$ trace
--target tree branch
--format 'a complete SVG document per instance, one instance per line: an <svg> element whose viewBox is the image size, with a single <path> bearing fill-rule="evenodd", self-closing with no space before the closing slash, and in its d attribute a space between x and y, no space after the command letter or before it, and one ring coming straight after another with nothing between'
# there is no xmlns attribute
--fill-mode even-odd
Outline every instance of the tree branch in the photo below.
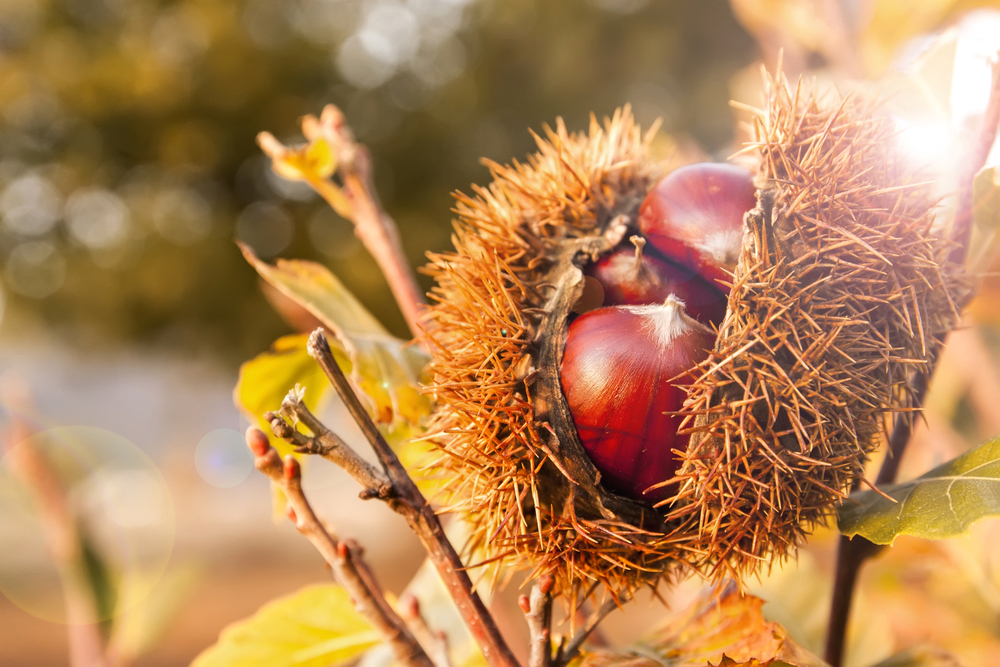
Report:
<svg viewBox="0 0 1000 667"><path fill-rule="evenodd" d="M435 667L430 659L408 629L403 621L387 602L374 577L363 561L361 549L351 541L339 541L324 527L315 514L301 487L301 468L293 456L288 454L283 461L269 443L266 435L259 428L251 427L246 434L246 441L254 456L256 468L282 489L288 502L288 515L298 531L308 539L331 567L335 578L351 597L357 610L369 621L391 647L397 660L409 667Z"/></svg>
<svg viewBox="0 0 1000 667"><path fill-rule="evenodd" d="M323 330L319 329L310 336L308 350L324 371L371 445L391 485L391 490L377 495L386 501L389 507L406 519L410 527L421 541L466 624L490 667L519 667L517 661L501 634L492 617L476 591L461 559L446 535L437 516L391 448L385 441L335 360L326 340ZM293 400L287 403L287 413L308 425L310 417L301 402ZM344 467L366 489L372 488L373 478L356 466ZM277 435L298 445L295 435L287 434L280 422L277 426L271 423ZM317 428L322 433L324 428L317 423Z"/></svg>
<svg viewBox="0 0 1000 667"><path fill-rule="evenodd" d="M340 110L335 105L326 105L319 118L308 114L302 121L302 132L310 143L299 150L284 146L268 133L258 134L258 145L271 159L276 171L289 177L304 180L329 203L336 212L354 223L356 235L376 261L385 277L414 337L421 340L423 333L419 324L425 300L414 273L406 259L395 223L383 209L373 184L370 157L366 147L357 143ZM311 148L324 141L333 155L324 161L312 154ZM329 177L334 169L340 173L343 189L331 181Z"/></svg>
<svg viewBox="0 0 1000 667"><path fill-rule="evenodd" d="M566 644L559 649L554 665L556 667L565 667L579 652L588 637L604 619L611 612L627 602L627 598L622 597L617 600L609 598L596 610L591 615L586 622Z"/></svg>
<svg viewBox="0 0 1000 667"><path fill-rule="evenodd" d="M530 596L524 595L520 596L518 603L525 615L529 629L530 641L529 667L551 667L553 658L552 653L551 625L552 617L552 590L554 583L553 575L545 575L538 579L532 588Z"/></svg>
<svg viewBox="0 0 1000 667"><path fill-rule="evenodd" d="M841 535L838 542L833 590L824 658L832 667L840 667L843 661L848 625L858 574L863 563L880 552L883 548L860 536L851 538ZM895 419L886 454L875 482L876 486L890 484L895 481L900 463L912 435L913 413L899 413ZM913 381L914 405L921 406L927 387L927 376L918 372Z"/></svg>
<svg viewBox="0 0 1000 667"><path fill-rule="evenodd" d="M283 401L280 416L272 412L265 413L264 417L270 424L274 434L296 446L296 453L319 455L337 465L346 471L365 488L361 494L363 498L379 497L384 499L390 497L393 492L392 484L383 472L362 458L339 437L319 421L304 404L296 390L291 390ZM305 425L315 436L309 437L296 430L291 424L284 421L283 417L294 423L299 422Z"/></svg>

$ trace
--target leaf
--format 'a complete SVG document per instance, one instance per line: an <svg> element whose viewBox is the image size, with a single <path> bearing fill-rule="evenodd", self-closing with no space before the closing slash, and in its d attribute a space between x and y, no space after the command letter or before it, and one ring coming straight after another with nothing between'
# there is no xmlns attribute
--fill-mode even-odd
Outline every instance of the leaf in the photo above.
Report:
<svg viewBox="0 0 1000 667"><path fill-rule="evenodd" d="M740 594L734 583L721 590L711 588L686 610L662 628L647 643L648 649L636 653L598 651L585 656L581 667L700 667L711 664L776 666L786 664L792 667L820 667L826 664L792 641L782 627L765 620L761 611L763 600L754 596ZM656 657L647 657L650 652Z"/></svg>
<svg viewBox="0 0 1000 667"><path fill-rule="evenodd" d="M324 667L342 664L352 660L380 641L380 636L355 610L347 593L340 586L326 584L307 587L290 596L270 602L248 619L236 623L223 630L217 643L199 655L192 663L192 667Z"/></svg>
<svg viewBox="0 0 1000 667"><path fill-rule="evenodd" d="M401 422L415 424L430 411L431 400L419 392L419 377L429 358L418 348L392 336L342 284L329 270L317 263L298 260L279 260L274 266L259 260L248 246L241 245L244 256L266 281L313 314L337 337L352 364L351 379L370 400L370 408L375 420L390 425L390 430Z"/></svg>
<svg viewBox="0 0 1000 667"><path fill-rule="evenodd" d="M310 410L315 411L319 400L331 385L319 365L307 353L308 334L283 336L276 341L270 350L241 365L238 380L234 392L234 402L245 414L251 422L258 425L268 436L272 446L282 455L291 452L292 447L283 440L274 436L263 416L266 411L277 411L288 391L298 384L306 388L304 402ZM339 364L346 372L350 371L350 362L334 340L330 345Z"/></svg>
<svg viewBox="0 0 1000 667"><path fill-rule="evenodd" d="M982 168L974 178L973 188L974 216L977 226L985 230L997 230L1000 226L1000 171L997 171L997 166Z"/></svg>
<svg viewBox="0 0 1000 667"><path fill-rule="evenodd" d="M1000 436L942 465L911 482L883 487L882 491L897 502L892 501L870 490L855 493L838 509L838 528L848 538L858 534L876 544L889 545L901 534L931 539L944 539L965 533L971 524L988 516L1000 515Z"/></svg>

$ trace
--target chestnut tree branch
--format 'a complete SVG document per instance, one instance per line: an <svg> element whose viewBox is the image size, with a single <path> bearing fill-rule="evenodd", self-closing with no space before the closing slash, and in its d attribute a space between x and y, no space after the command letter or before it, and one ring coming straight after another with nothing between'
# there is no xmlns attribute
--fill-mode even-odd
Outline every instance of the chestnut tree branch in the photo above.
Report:
<svg viewBox="0 0 1000 667"><path fill-rule="evenodd" d="M618 601L612 598L605 600L598 609L593 612L585 623L564 646L561 646L554 662L555 667L563 667L576 657L588 637L604 619L610 613L628 600L622 596Z"/></svg>
<svg viewBox="0 0 1000 667"><path fill-rule="evenodd" d="M492 667L518 667L518 662L502 636L494 620L476 591L459 555L447 537L437 516L389 445L384 439L334 358L322 329L318 329L309 337L308 352L320 365L373 448L391 488L373 494L366 490L383 488L376 485L381 479L359 465L350 464L343 468L365 488L364 497L380 497L392 509L403 517L420 540L488 664ZM286 414L307 425L316 418L309 416L300 401L292 399L283 408ZM304 445L280 423L271 422L276 434L298 446ZM326 428L314 422L318 437ZM347 460L351 458L341 451L338 455Z"/></svg>
<svg viewBox="0 0 1000 667"><path fill-rule="evenodd" d="M372 497L389 498L393 492L393 487L386 474L362 458L339 437L319 421L303 403L297 390L292 390L283 401L280 415L272 412L265 413L264 417L270 423L273 433L296 446L296 453L319 455L337 465L346 471L363 486L362 497L366 499ZM296 430L292 424L297 422L304 424L314 435L309 437Z"/></svg>
<svg viewBox="0 0 1000 667"><path fill-rule="evenodd" d="M390 646L399 662L410 667L436 667L410 632L405 623L387 602L381 589L363 560L360 548L352 541L339 541L320 522L303 492L301 484L301 469L294 456L288 454L283 461L269 443L266 435L254 426L246 432L246 441L254 456L255 467L264 474L283 491L288 503L288 515L298 531L310 541L330 566L337 581L350 595L358 612L368 620Z"/></svg>
<svg viewBox="0 0 1000 667"><path fill-rule="evenodd" d="M519 605L524 613L529 629L530 642L529 667L551 667L553 658L552 651L551 625L552 619L552 590L554 583L553 575L545 575L538 579L533 586L530 595L522 595L519 599Z"/></svg>
<svg viewBox="0 0 1000 667"><path fill-rule="evenodd" d="M425 300L414 273L406 259L395 222L383 209L373 184L370 154L366 147L357 143L340 110L335 105L326 105L319 119L308 117L303 121L303 130L308 140L323 137L338 154L338 167L344 186L339 198L332 198L331 182L311 183L317 190L336 210L354 223L356 234L376 261L385 277L414 337L423 338L419 324ZM339 210L340 199L345 199L348 206L347 212Z"/></svg>
<svg viewBox="0 0 1000 667"><path fill-rule="evenodd" d="M865 561L879 553L883 548L860 536L851 538L841 535L838 542L833 589L824 658L832 667L840 667L843 661L848 625L858 574ZM890 484L895 481L901 460L911 437L914 417L912 413L901 413L896 416L892 432L889 439L887 451L875 482L876 486ZM914 405L920 406L927 388L927 376L919 372L914 378L913 387Z"/></svg>

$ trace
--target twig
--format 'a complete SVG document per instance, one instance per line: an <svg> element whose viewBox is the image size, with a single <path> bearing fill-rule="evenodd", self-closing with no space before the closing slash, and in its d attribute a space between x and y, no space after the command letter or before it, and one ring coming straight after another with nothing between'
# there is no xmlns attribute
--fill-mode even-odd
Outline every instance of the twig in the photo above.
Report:
<svg viewBox="0 0 1000 667"><path fill-rule="evenodd" d="M301 401L301 396L293 389L282 403L281 415L294 422L298 421L305 425L315 436L309 437L299 432L279 415L272 412L265 413L264 417L270 424L275 435L287 440L296 446L296 453L319 455L344 469L365 488L361 493L364 499L375 497L386 499L393 493L392 484L383 472L362 458L339 437L322 424Z"/></svg>
<svg viewBox="0 0 1000 667"><path fill-rule="evenodd" d="M65 490L46 459L31 440L36 429L19 415L30 411L30 400L28 389L12 378L5 376L2 388L2 400L13 416L10 430L4 434L3 444L11 471L29 489L37 503L48 548L59 575L65 604L69 650L69 664L73 667L102 667L109 664L94 602L82 564L81 537L74 517L67 503Z"/></svg>
<svg viewBox="0 0 1000 667"><path fill-rule="evenodd" d="M255 458L255 467L283 490L288 503L288 515L298 531L310 541L331 567L335 578L351 596L356 608L374 627L391 647L398 661L410 667L434 667L432 662L399 616L386 601L383 593L362 559L361 548L349 541L339 541L324 527L315 514L301 487L301 468L293 456L288 454L283 461L269 443L266 435L259 428L251 427L246 434L246 441Z"/></svg>
<svg viewBox="0 0 1000 667"><path fill-rule="evenodd" d="M434 663L435 667L452 667L446 635L440 631L435 631L430 628L421 613L419 601L416 597L410 594L405 594L399 602L400 615L407 624L413 634L424 648Z"/></svg>
<svg viewBox="0 0 1000 667"><path fill-rule="evenodd" d="M847 629L858 574L863 563L884 549L859 535L851 538L841 535L838 542L833 590L824 658L832 667L840 667L843 660ZM875 482L876 486L894 483L901 460L912 435L913 413L900 413L895 419L886 454ZM919 372L914 379L913 393L915 405L920 406L927 388L927 376Z"/></svg>
<svg viewBox="0 0 1000 667"><path fill-rule="evenodd" d="M565 667L579 652L586 639L597 627L609 613L618 608L628 600L620 596L619 599L609 598L596 610L590 616L586 622L568 642L559 649L555 662L555 667Z"/></svg>
<svg viewBox="0 0 1000 667"><path fill-rule="evenodd" d="M258 135L258 144L281 173L306 180L331 206L336 212L354 223L356 235L376 261L385 277L414 337L421 340L423 333L419 324L425 299L403 251L396 224L383 209L371 179L371 160L366 148L356 142L339 109L333 105L326 105L319 118L309 115L303 118L302 130L310 145L298 150L285 147L266 131ZM319 140L325 141L335 156L334 164L342 179L343 189L331 181L322 169L300 168L309 160L309 148Z"/></svg>
<svg viewBox="0 0 1000 667"><path fill-rule="evenodd" d="M992 75L989 99L981 123L977 138L963 162L964 168L960 175L958 195L954 224L952 230L952 238L956 243L949 257L950 261L960 264L965 264L975 213L973 196L974 178L985 164L991 148L995 142L1000 121L1000 52L997 52L992 63Z"/></svg>
<svg viewBox="0 0 1000 667"><path fill-rule="evenodd" d="M488 664L492 667L519 667L517 661L501 634L492 617L474 588L470 578L456 550L447 537L437 516L390 447L385 441L335 360L321 328L310 336L308 350L324 371L370 443L392 487L391 491L383 497L389 507L405 518L411 528L420 540ZM288 412L304 422L308 417L300 401L291 401L287 407ZM371 478L357 474L357 468L344 468L366 488L370 488Z"/></svg>
<svg viewBox="0 0 1000 667"><path fill-rule="evenodd" d="M532 588L530 596L522 595L519 599L519 605L524 613L529 627L530 641L529 667L550 667L552 663L551 623L552 619L552 590L554 583L554 578L550 575L545 575L538 579Z"/></svg>

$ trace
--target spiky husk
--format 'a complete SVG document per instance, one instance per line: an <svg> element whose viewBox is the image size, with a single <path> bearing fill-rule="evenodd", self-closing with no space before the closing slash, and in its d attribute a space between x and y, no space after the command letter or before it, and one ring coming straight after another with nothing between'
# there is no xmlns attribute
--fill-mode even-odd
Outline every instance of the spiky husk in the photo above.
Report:
<svg viewBox="0 0 1000 667"><path fill-rule="evenodd" d="M430 427L441 454L436 470L448 479L448 505L469 520L472 547L492 561L553 575L570 600L602 583L614 596L658 581L681 564L738 578L791 551L849 490L883 436L888 416L917 408L912 378L930 373L944 334L954 326L968 290L960 267L948 263L948 244L931 234L935 202L896 156L893 124L866 101L850 98L833 103L780 79L770 82L767 105L755 122L755 150L761 159L759 206L747 216L743 250L716 350L697 370L685 409L692 438L676 480L678 494L660 513L602 490L596 470L583 452L559 387L558 372L570 306L582 290L582 266L617 246L658 173L626 108L602 126L592 120L589 134L568 134L561 121L526 164L490 165L494 182L471 197L458 195L453 252L432 256L427 272L436 279L428 325L436 408Z"/></svg>
<svg viewBox="0 0 1000 667"><path fill-rule="evenodd" d="M863 466L884 435L888 414L915 409L914 375L930 373L944 334L955 326L968 289L960 267L947 263L948 244L931 233L936 203L897 155L894 124L867 102L853 97L826 104L801 84L794 89L781 77L770 81L767 106L754 121L755 147L761 157L759 206L747 216L743 248L716 350L701 366L702 376L690 388L686 410L693 435L678 476L681 486L667 517L693 558L719 575L746 573L775 555L786 555L815 524L823 521L863 472Z"/></svg>
<svg viewBox="0 0 1000 667"><path fill-rule="evenodd" d="M602 125L592 118L589 133L569 134L561 121L537 141L539 151L524 164L509 166L488 163L494 179L489 188L475 187L475 197L458 194L453 252L432 256L427 272L435 278L429 324L433 379L430 388L438 404L430 429L443 454L437 465L449 480L449 507L465 516L472 531L471 546L508 565L556 575L558 588L572 596L600 581L616 594L661 576L669 567L668 553L659 545L663 531L644 527L661 525L658 514L627 501L596 492L598 476L580 448L561 395L546 395L543 389L557 378L567 311L558 322L560 305L571 304L582 288L581 265L617 244L625 231L622 221L635 220L639 205L658 173L646 150L652 133L642 136L627 107ZM577 454L566 454L569 439L576 441Z"/></svg>

